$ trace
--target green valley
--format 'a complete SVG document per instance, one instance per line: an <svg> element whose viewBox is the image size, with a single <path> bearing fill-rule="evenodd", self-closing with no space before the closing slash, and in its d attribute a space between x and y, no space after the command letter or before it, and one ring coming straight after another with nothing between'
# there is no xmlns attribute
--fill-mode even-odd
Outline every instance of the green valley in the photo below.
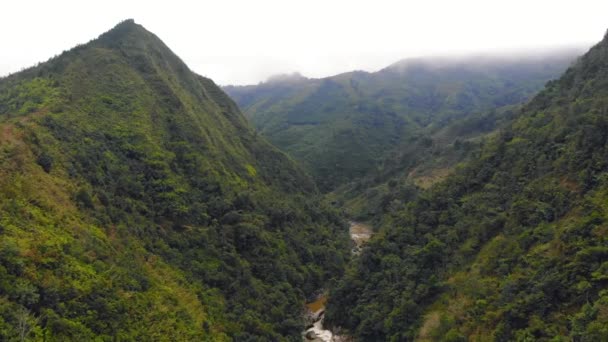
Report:
<svg viewBox="0 0 608 342"><path fill-rule="evenodd" d="M202 7L177 7L184 19L171 21L172 8L162 8L162 20L146 18L188 60L188 65L155 35L129 18L103 34L37 65L0 78L0 341L298 341L317 342L398 341L441 342L608 341L608 35L586 52L575 48L540 48L521 53L498 53L502 37L485 42L493 53L455 57L467 48L454 47L450 57L407 58L375 72L353 71L322 78L307 78L298 73L278 75L256 85L221 86L191 69L237 75L231 50L273 66L250 72L258 76L284 66L256 55L268 35L294 56L304 51L309 32L336 33L320 25L322 12L298 36L293 15L264 23L258 4L221 15L211 2ZM308 57L321 69L328 45ZM370 27L357 36L363 42ZM203 50L208 59L190 52ZM196 31L211 22L213 29ZM344 18L334 15L331 24Z"/></svg>
<svg viewBox="0 0 608 342"><path fill-rule="evenodd" d="M320 79L309 79L297 74L275 77L264 83L250 86L224 87L225 91L233 98L262 134L274 144L302 163L313 176L321 190L326 192L370 174L374 174L391 152L411 143L412 138L423 138L460 119L474 115L481 115L501 107L520 104L542 88L546 82L559 76L581 51L570 49L545 52L541 54L506 58L493 56L406 59L373 73L357 71Z"/></svg>
<svg viewBox="0 0 608 342"><path fill-rule="evenodd" d="M606 165L606 100L608 93L608 36L570 67L560 79L552 81L495 135L482 145L477 156L455 170L453 174L412 200L399 202L381 218L382 226L369 246L347 271L346 275L329 297L327 319L331 324L347 328L362 340L421 341L602 341L608 339L608 297L605 273L608 260L606 234L607 200Z"/></svg>

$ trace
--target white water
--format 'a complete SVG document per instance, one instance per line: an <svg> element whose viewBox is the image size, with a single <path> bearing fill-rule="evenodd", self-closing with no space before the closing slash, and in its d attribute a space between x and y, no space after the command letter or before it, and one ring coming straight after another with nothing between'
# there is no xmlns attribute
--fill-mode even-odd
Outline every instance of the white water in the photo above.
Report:
<svg viewBox="0 0 608 342"><path fill-rule="evenodd" d="M323 327L324 314L321 314L320 319L314 323L312 327L305 331L304 336L304 341L323 342L335 342L333 334L330 330L324 330ZM311 330L315 334L314 339L310 340L306 336Z"/></svg>

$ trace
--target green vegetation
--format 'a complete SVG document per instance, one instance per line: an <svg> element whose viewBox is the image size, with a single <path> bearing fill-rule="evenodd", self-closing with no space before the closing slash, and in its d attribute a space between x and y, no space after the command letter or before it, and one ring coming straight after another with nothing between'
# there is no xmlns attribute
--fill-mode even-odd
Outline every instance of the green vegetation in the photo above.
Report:
<svg viewBox="0 0 608 342"><path fill-rule="evenodd" d="M367 175L375 176L391 155L405 149L410 149L415 138L430 137L454 121L474 115L481 115L501 107L522 103L541 89L546 82L559 76L580 51L554 51L549 55L508 59L489 57L457 59L417 59L405 60L374 73L352 72L321 79L307 79L297 75L276 78L260 85L224 88L236 101L260 132L275 145L303 164L311 173L322 191L328 192Z"/></svg>
<svg viewBox="0 0 608 342"><path fill-rule="evenodd" d="M383 215L391 212L401 207L403 203L413 200L420 192L449 177L460 165L470 159L479 157L480 149L486 139L492 138L500 128L510 122L519 109L519 106L506 106L481 114L473 114L455 121L440 129L423 131L412 136L390 153L377 168L365 176L350 183L341 186L327 196L349 216L358 220L380 221Z"/></svg>
<svg viewBox="0 0 608 342"><path fill-rule="evenodd" d="M397 196L383 217L380 231L347 271L345 276L330 294L326 319L328 323L346 328L362 340L397 341L411 340L434 341L608 341L608 285L607 281L608 243L608 36L586 54L557 81L553 81L480 148L476 156L454 170L453 174L411 200Z"/></svg>
<svg viewBox="0 0 608 342"><path fill-rule="evenodd" d="M300 341L305 300L314 298L321 288L330 291L309 306L317 309L327 301L326 324L343 328L364 341L608 341L608 36L529 102L522 104L569 63L572 52L537 59L415 60L401 62L376 73L354 72L314 81L294 74L251 87L227 87L264 135L306 165L323 191L335 191L322 199L312 178L250 126L235 104L213 81L195 74L155 36L129 19L92 41L0 82L0 341ZM343 206L349 215L374 220L379 230L359 256L349 260L350 245L342 215L327 202Z"/></svg>
<svg viewBox="0 0 608 342"><path fill-rule="evenodd" d="M0 340L69 341L224 341L300 341L301 313L305 298L342 273L349 252L347 230L336 212L319 200L313 181L288 158L256 134L234 104L212 81L195 74L156 37L130 19L85 45L79 46L38 66L0 80L0 286Z"/></svg>

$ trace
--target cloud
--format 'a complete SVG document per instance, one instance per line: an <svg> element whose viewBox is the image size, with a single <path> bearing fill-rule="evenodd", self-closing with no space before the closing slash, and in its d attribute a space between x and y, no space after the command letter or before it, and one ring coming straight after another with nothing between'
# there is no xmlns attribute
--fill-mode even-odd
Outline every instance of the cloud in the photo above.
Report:
<svg viewBox="0 0 608 342"><path fill-rule="evenodd" d="M477 0L448 1L430 0L406 1L379 0L373 1L314 0L304 1L268 0L250 1L137 1L111 0L86 2L70 0L43 1L23 0L3 3L3 19L0 23L0 43L3 48L0 74L6 74L34 64L99 35L123 19L131 17L161 38L197 72L210 77L222 84L237 84L256 83L274 74L297 71L307 76L319 77L355 69L375 70L406 57L432 55L459 54L486 51L504 51L509 49L589 43L600 40L606 30L605 14L608 9L608 3L589 0L570 1L528 0L499 1Z"/></svg>

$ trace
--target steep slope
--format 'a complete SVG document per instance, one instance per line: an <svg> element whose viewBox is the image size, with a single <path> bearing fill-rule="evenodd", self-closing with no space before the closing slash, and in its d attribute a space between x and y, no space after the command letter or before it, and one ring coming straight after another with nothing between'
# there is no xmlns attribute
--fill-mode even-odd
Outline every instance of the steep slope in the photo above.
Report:
<svg viewBox="0 0 608 342"><path fill-rule="evenodd" d="M143 340L147 341L224 340L300 340L302 302L332 277L340 274L348 254L348 233L337 214L317 200L314 183L290 159L259 137L229 98L210 80L195 74L153 34L129 19L92 41L25 71L0 80L0 340Z"/></svg>
<svg viewBox="0 0 608 342"><path fill-rule="evenodd" d="M608 109L608 34L558 80L549 82L545 89L523 108L518 117L482 148L480 156L459 169L444 182L439 183L410 203L396 203L393 212L385 217L383 227L331 295L326 318L328 322L348 328L363 340L524 341L600 341L608 339L608 245L606 225L608 221Z"/></svg>
<svg viewBox="0 0 608 342"><path fill-rule="evenodd" d="M478 114L503 106L521 103L542 88L545 82L558 76L578 54L579 50L551 51L541 56L505 59L496 57L416 59L404 60L375 73L353 72L321 79L307 79L297 75L282 77L254 86L224 88L239 105L261 133L277 146L304 164L311 172L322 190L327 191L360 177L375 169L390 151L424 130L429 134L454 120L473 114Z"/></svg>
<svg viewBox="0 0 608 342"><path fill-rule="evenodd" d="M486 139L491 139L501 127L510 122L520 106L513 105L499 108L482 114L473 114L461 119L457 119L440 129L431 132L423 130L413 134L399 146L395 147L380 164L366 175L336 189L326 196L349 217L356 220L371 221L380 221L383 215L395 209L395 205L407 200L412 200L421 192L451 175L461 164L479 156L480 149Z"/></svg>

